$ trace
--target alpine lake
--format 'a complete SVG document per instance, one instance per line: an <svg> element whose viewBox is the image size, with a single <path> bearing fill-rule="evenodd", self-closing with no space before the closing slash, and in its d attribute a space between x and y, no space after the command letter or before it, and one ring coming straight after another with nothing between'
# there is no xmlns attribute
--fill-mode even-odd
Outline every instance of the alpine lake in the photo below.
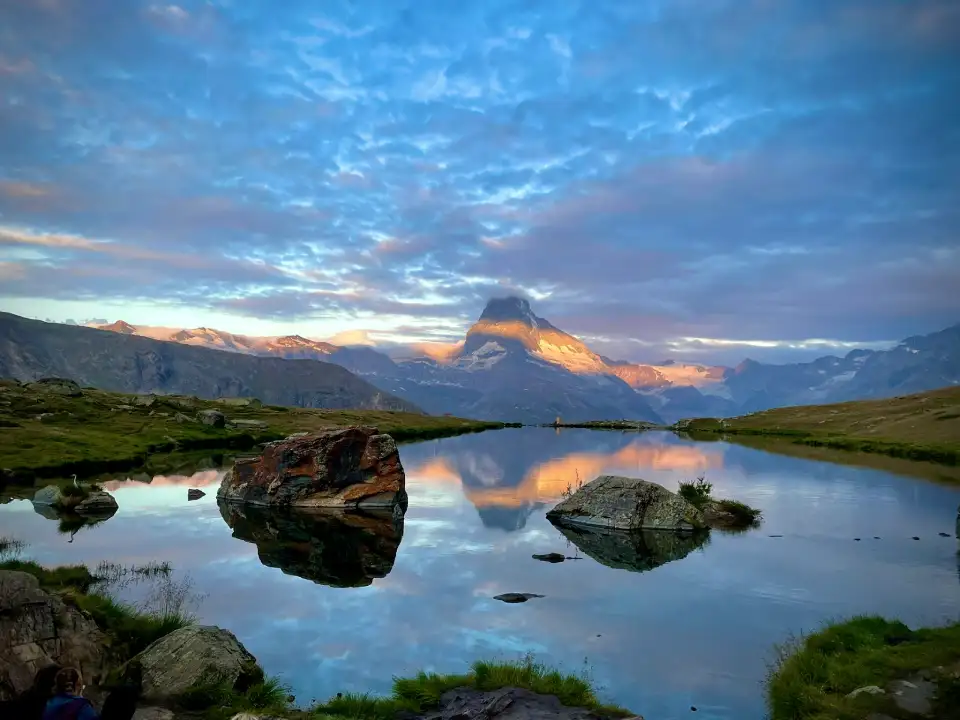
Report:
<svg viewBox="0 0 960 720"><path fill-rule="evenodd" d="M793 447L789 454L718 441L702 442L659 431L646 433L520 427L400 446L410 503L402 523L376 516L341 520L307 514L284 514L219 507L215 497L227 459L207 459L162 475L119 475L99 480L119 503L119 511L104 523L72 529L36 511L30 500L13 499L0 506L0 533L24 541L26 556L43 564L172 564L165 588L149 578L120 585L116 593L130 603L187 602L200 622L232 630L270 674L280 677L302 705L346 691L388 693L392 678L420 671L462 672L476 659L535 657L540 662L590 676L604 698L655 720L697 718L746 720L764 718L764 680L776 644L838 618L875 612L916 626L956 621L960 612L960 559L954 524L960 497L959 468ZM617 535L556 529L544 516L568 489L605 473L641 477L676 491L679 482L705 476L716 496L740 500L764 511L760 528L688 540L654 533ZM493 597L510 591L543 595L520 605L500 602ZM531 556L559 552L567 560L549 564ZM204 490L205 497L188 502L188 488Z"/></svg>

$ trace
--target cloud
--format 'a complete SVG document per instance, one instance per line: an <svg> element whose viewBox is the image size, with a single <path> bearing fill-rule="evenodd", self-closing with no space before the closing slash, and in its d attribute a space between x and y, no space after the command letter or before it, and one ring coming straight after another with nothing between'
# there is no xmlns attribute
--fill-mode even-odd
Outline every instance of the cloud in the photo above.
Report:
<svg viewBox="0 0 960 720"><path fill-rule="evenodd" d="M358 328L409 327L411 338L456 337L479 312L488 297L513 289L534 298L539 315L631 358L689 347L708 358L741 351L713 340L769 342L752 348L762 360L827 351L804 341L879 342L937 329L959 319L956 192L960 184L960 105L960 14L949 0L746 0L677 0L650 12L646 5L590 3L536 7L514 0L497 0L454 12L408 2L318 7L296 0L279 10L225 3L17 2L0 6L0 203L1 251L18 275L2 289L5 308L20 312L41 301L70 302L62 317L96 315L98 306L162 299L149 323L173 324L160 313L191 309L199 326L228 315L238 327L257 321L278 335L321 324L326 335Z"/></svg>

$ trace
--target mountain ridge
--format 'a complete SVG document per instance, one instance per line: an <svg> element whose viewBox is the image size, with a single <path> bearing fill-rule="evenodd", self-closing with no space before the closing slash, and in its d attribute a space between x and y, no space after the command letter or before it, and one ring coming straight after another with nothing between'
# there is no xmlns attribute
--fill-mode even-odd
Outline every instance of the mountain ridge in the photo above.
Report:
<svg viewBox="0 0 960 720"><path fill-rule="evenodd" d="M587 344L536 314L529 301L515 296L491 299L460 342L438 351L395 360L376 348L344 346L294 335L266 338L250 338L203 328L187 331L186 344L217 344L221 349L288 358L311 358L342 365L381 388L411 400L431 412L461 414L493 413L492 418L525 421L552 421L557 414L570 421L621 418L672 422L682 418L699 416L726 417L774 407L882 397L926 390L960 383L960 323L931 334L911 336L889 350L854 349L843 356L826 355L806 363L768 364L747 358L734 367L667 360L655 365L613 359L594 352ZM141 331L137 326L117 320L118 332ZM168 338L179 331L167 328ZM156 329L144 329L156 337Z"/></svg>

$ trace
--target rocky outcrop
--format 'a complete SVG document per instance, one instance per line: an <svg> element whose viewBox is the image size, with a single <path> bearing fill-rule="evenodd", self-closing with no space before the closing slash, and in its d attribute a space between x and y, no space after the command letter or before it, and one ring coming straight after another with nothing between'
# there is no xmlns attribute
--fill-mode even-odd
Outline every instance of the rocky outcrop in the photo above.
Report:
<svg viewBox="0 0 960 720"><path fill-rule="evenodd" d="M255 659L231 632L214 626L188 626L174 631L155 642L127 663L121 671L122 680L139 686L144 701L163 704L175 701L192 689L221 684L240 692L263 679L263 674Z"/></svg>
<svg viewBox="0 0 960 720"><path fill-rule="evenodd" d="M392 509L406 507L405 477L396 444L392 437L371 427L350 427L326 430L316 434L269 443L260 457L236 460L233 467L225 476L218 492L218 498L225 501L268 506L288 506L306 508Z"/></svg>
<svg viewBox="0 0 960 720"><path fill-rule="evenodd" d="M460 688L446 692L441 696L438 708L421 716L422 720L599 720L601 716L585 708L569 707L562 704L556 696L539 694L524 689L508 687L486 692L469 688ZM629 720L644 720L639 716L635 716Z"/></svg>
<svg viewBox="0 0 960 720"><path fill-rule="evenodd" d="M82 395L82 391L78 383L69 379L52 377L41 379L29 384L28 387L52 393L69 397L78 397Z"/></svg>
<svg viewBox="0 0 960 720"><path fill-rule="evenodd" d="M95 516L99 517L112 516L118 509L118 503L110 493L101 490L90 492L82 501L73 508L74 513L83 516Z"/></svg>
<svg viewBox="0 0 960 720"><path fill-rule="evenodd" d="M36 578L26 573L0 570L0 700L11 700L30 688L38 671L53 664L76 666L86 678L92 678L102 671L104 637L93 621L73 607L64 603L61 599L42 590Z"/></svg>
<svg viewBox="0 0 960 720"><path fill-rule="evenodd" d="M600 476L582 487L547 513L548 519L559 524L590 526L624 530L651 530L688 532L706 527L705 519L700 511L681 497L657 484L640 479L617 476Z"/></svg>
<svg viewBox="0 0 960 720"><path fill-rule="evenodd" d="M334 587L361 587L371 585L374 579L386 577L392 570L403 533L402 516L389 513L375 514L345 512L334 510L297 510L283 511L219 502L221 515L233 531L233 537L256 545L259 559L262 564L317 583Z"/></svg>
<svg viewBox="0 0 960 720"><path fill-rule="evenodd" d="M593 527L574 527L558 525L559 531L585 555L610 568L639 572L649 571L667 563L681 559L705 544L709 537L707 531L677 532L643 531L629 532Z"/></svg>
<svg viewBox="0 0 960 720"><path fill-rule="evenodd" d="M221 412L216 410L208 409L198 413L197 418L202 424L217 428L221 428L225 427L226 421L225 415Z"/></svg>

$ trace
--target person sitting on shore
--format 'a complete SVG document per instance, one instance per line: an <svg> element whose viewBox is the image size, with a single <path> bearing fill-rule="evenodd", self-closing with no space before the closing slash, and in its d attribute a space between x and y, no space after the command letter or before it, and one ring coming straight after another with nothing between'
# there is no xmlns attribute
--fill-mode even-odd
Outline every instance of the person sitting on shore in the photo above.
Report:
<svg viewBox="0 0 960 720"><path fill-rule="evenodd" d="M42 720L100 720L100 717L88 699L84 698L82 694L84 687L81 674L77 669L70 667L65 667L56 674L54 681L54 695L47 703Z"/></svg>

